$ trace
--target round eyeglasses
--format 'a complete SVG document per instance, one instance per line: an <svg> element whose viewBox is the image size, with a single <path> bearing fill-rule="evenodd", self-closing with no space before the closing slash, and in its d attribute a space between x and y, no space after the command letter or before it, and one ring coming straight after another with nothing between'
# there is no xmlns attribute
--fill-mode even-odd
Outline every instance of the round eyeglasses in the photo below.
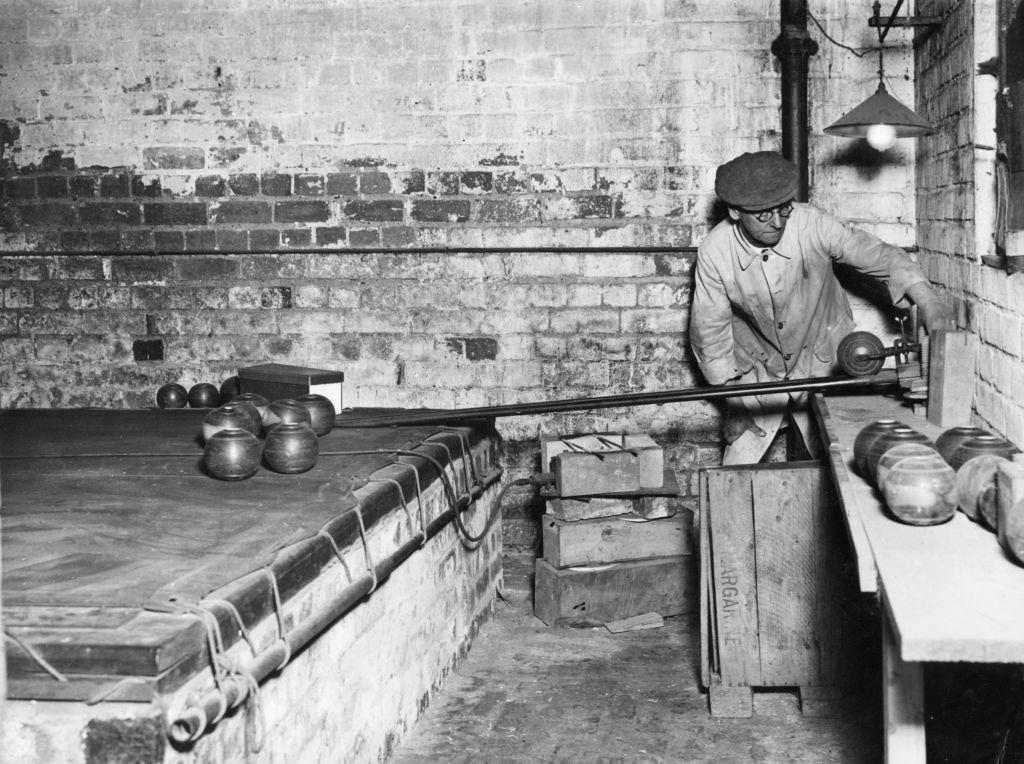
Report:
<svg viewBox="0 0 1024 764"><path fill-rule="evenodd" d="M758 221L764 223L770 221L776 213L782 218L788 218L791 214L793 210L793 202L788 202L770 209L756 212L742 210L747 214L753 215Z"/></svg>

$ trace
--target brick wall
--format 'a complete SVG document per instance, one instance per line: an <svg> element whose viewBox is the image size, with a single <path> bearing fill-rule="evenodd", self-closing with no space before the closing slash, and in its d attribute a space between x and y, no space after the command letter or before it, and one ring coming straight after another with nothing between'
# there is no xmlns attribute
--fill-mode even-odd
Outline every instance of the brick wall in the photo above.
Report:
<svg viewBox="0 0 1024 764"><path fill-rule="evenodd" d="M993 175L989 172L975 173L976 166L991 167L991 148L996 145L994 112L990 76L976 74L977 65L997 54L995 33L999 25L994 3L936 1L919 3L919 13L946 17L941 27L918 51L917 71L920 113L939 127L938 135L921 140L918 156L918 236L931 279L944 286L950 301L957 306L961 325L979 335L981 342L974 404L977 421L1020 444L1024 444L1024 287L1019 277L981 263L981 256L996 254L992 235L996 211L992 203ZM976 236L975 226L988 234Z"/></svg>
<svg viewBox="0 0 1024 764"><path fill-rule="evenodd" d="M270 360L345 370L348 406L471 406L687 386L698 380L685 343L692 251L714 219L711 190L715 166L740 152L780 147L779 63L769 50L780 29L778 3L765 0L616 0L497 2L493 0L308 0L302 3L111 0L29 0L9 4L0 18L0 121L4 121L2 247L21 256L0 257L0 406L149 405L159 384L222 379L243 364ZM901 244L913 243L913 144L867 160L850 143L819 131L873 91L875 61L833 45L811 24L821 48L810 60L812 200ZM696 404L501 421L506 440L533 442L540 433L604 428L648 430L675 449L683 485L717 447L716 408ZM863 9L837 0L814 0L810 10L832 37L859 50L875 43ZM886 44L890 88L907 101L911 53L908 34L892 34ZM530 450L515 467L530 471Z"/></svg>

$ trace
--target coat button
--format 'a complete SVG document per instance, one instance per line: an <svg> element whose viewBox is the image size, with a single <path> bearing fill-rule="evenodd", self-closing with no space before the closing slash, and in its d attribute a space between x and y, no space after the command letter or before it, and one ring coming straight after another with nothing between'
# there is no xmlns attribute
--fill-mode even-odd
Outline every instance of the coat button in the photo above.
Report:
<svg viewBox="0 0 1024 764"><path fill-rule="evenodd" d="M784 328L784 322L781 322L781 321L777 323L777 327L780 331L781 330Z"/></svg>
<svg viewBox="0 0 1024 764"><path fill-rule="evenodd" d="M766 262L768 261L769 257L767 253L766 253L762 255L762 260Z"/></svg>
<svg viewBox="0 0 1024 764"><path fill-rule="evenodd" d="M783 357L785 361L789 361L791 359L792 355L791 353L788 353L783 355Z"/></svg>

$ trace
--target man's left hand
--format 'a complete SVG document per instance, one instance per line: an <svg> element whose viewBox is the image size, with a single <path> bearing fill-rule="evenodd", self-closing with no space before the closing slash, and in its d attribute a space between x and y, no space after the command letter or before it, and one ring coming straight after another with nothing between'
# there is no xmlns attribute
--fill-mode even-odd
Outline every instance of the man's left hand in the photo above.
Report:
<svg viewBox="0 0 1024 764"><path fill-rule="evenodd" d="M907 295L918 308L918 319L929 334L938 330L955 330L956 326L953 316L943 301L939 298L928 284L924 282L917 282L907 289Z"/></svg>
<svg viewBox="0 0 1024 764"><path fill-rule="evenodd" d="M955 330L956 326L952 314L939 298L932 295L931 299L918 304L918 318L929 334L939 330Z"/></svg>

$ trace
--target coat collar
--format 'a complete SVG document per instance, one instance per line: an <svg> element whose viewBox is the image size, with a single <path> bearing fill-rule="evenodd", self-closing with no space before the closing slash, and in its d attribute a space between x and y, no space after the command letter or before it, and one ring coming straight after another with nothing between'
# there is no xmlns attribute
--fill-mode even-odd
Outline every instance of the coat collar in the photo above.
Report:
<svg viewBox="0 0 1024 764"><path fill-rule="evenodd" d="M732 234L738 246L737 258L740 269L746 271L754 261L768 251L790 260L791 256L774 247L763 247L753 244L744 233L739 221L732 221ZM783 243L781 239L778 247Z"/></svg>

